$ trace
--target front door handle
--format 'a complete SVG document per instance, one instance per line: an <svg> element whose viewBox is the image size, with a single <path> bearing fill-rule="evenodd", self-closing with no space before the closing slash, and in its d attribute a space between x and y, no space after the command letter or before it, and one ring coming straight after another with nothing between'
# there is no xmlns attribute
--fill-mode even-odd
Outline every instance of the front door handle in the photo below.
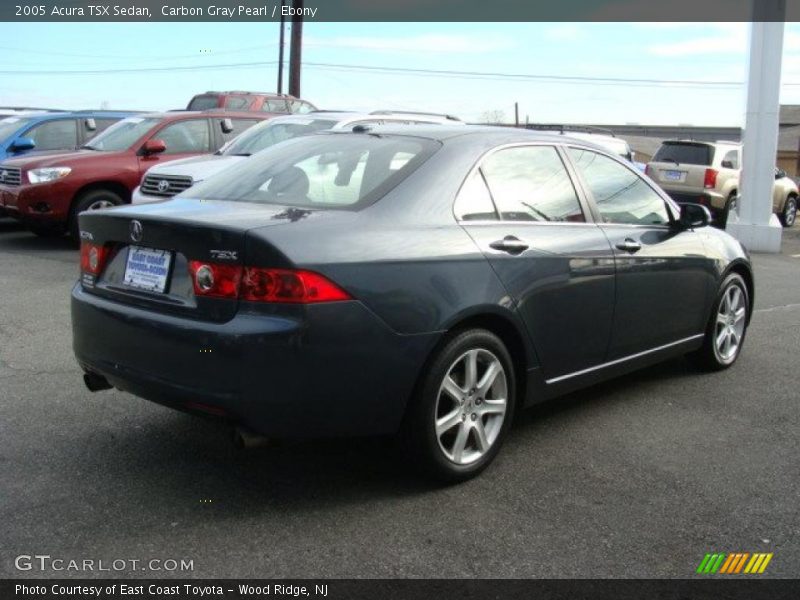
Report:
<svg viewBox="0 0 800 600"><path fill-rule="evenodd" d="M632 253L637 253L641 248L641 244L637 242L630 238L626 238L623 242L616 245L617 249Z"/></svg>
<svg viewBox="0 0 800 600"><path fill-rule="evenodd" d="M513 236L507 236L500 240L496 241L489 244L491 248L505 252L514 255L519 254L529 248L529 245Z"/></svg>

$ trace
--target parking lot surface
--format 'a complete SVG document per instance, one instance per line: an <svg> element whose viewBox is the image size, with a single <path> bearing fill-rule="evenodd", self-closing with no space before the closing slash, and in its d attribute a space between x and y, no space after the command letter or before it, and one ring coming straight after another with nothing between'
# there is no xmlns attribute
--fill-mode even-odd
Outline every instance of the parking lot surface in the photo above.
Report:
<svg viewBox="0 0 800 600"><path fill-rule="evenodd" d="M78 273L77 253L66 240L39 240L8 220L0 225L0 577L110 576L257 577L690 577L706 552L774 552L767 576L796 576L800 565L800 392L797 363L800 340L800 228L785 232L783 255L756 255L756 309L741 358L730 371L700 375L680 358L524 412L497 461L480 478L458 486L441 488L425 483L398 465L389 442L371 439L279 444L250 451L234 449L225 428L116 391L91 394L85 388L71 350L69 291ZM18 571L13 560L23 554L45 554L69 560L192 559L192 572L159 572L125 569L115 572Z"/></svg>

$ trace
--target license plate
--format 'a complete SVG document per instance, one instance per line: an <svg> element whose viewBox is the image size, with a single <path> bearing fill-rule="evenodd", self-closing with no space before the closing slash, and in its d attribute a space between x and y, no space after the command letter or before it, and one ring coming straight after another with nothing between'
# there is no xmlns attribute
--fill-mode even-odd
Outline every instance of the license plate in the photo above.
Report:
<svg viewBox="0 0 800 600"><path fill-rule="evenodd" d="M671 170L663 171L664 179L672 181L681 181L683 178L684 172L680 171Z"/></svg>
<svg viewBox="0 0 800 600"><path fill-rule="evenodd" d="M170 251L133 246L129 246L124 281L126 285L139 289L161 293L165 291L169 274L171 259Z"/></svg>

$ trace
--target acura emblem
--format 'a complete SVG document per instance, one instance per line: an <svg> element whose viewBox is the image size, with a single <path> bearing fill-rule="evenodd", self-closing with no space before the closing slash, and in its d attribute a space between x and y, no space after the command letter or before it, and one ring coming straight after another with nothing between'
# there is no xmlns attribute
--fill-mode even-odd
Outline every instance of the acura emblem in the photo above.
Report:
<svg viewBox="0 0 800 600"><path fill-rule="evenodd" d="M170 186L169 181L167 180L160 180L158 184L157 188L159 192L164 193L168 191Z"/></svg>
<svg viewBox="0 0 800 600"><path fill-rule="evenodd" d="M143 231L143 227L140 221L136 220L131 220L129 228L130 237L132 241L138 242L142 240Z"/></svg>

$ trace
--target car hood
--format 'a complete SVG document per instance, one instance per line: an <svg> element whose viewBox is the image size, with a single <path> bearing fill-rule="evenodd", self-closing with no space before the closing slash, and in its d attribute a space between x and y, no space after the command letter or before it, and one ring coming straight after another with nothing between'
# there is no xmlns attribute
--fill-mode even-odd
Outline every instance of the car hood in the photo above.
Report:
<svg viewBox="0 0 800 600"><path fill-rule="evenodd" d="M110 159L126 153L124 152L106 152L87 150L77 150L79 151L48 153L43 152L12 159L4 161L4 165L18 168L27 169L58 166L70 166L88 161L94 161Z"/></svg>
<svg viewBox="0 0 800 600"><path fill-rule="evenodd" d="M147 175L176 176L190 176L194 182L200 181L209 177L217 173L246 158L241 156L206 155L172 161L152 167L147 171Z"/></svg>

